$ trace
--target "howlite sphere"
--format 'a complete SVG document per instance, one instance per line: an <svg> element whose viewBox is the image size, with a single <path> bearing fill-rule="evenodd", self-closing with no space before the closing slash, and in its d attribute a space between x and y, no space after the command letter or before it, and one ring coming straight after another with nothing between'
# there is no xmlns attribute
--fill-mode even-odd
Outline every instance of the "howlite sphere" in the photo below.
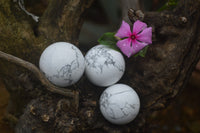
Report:
<svg viewBox="0 0 200 133"><path fill-rule="evenodd" d="M47 47L43 52L40 58L39 65L40 69L45 75L47 79L55 85L60 87L64 87L69 86L75 83L80 79L84 72L85 68L85 62L84 57L79 49L74 45L70 43L64 42L56 42Z"/></svg>
<svg viewBox="0 0 200 133"><path fill-rule="evenodd" d="M116 84L107 88L102 94L100 98L100 110L105 119L114 124L122 125L130 122L135 119L135 118L139 112L140 106L140 102L139 98L137 94L132 88L127 85L123 84Z"/></svg>
<svg viewBox="0 0 200 133"><path fill-rule="evenodd" d="M85 71L86 75L90 82L97 86L106 87L114 84L120 80L124 73L125 69L125 62L123 57L121 53L108 47L109 46L101 45L97 45L89 50L85 55L86 67Z"/></svg>

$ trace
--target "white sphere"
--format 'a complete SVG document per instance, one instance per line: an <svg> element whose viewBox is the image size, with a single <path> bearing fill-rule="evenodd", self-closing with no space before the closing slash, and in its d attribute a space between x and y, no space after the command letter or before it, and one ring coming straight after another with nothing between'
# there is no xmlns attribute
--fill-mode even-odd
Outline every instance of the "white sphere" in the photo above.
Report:
<svg viewBox="0 0 200 133"><path fill-rule="evenodd" d="M119 81L123 75L125 70L125 62L123 57L121 53L108 47L109 46L101 45L97 45L89 50L85 56L86 66L85 72L88 79L94 84L98 86L103 86L101 87L109 86Z"/></svg>
<svg viewBox="0 0 200 133"><path fill-rule="evenodd" d="M115 84L115 85L108 87L102 94L100 98L100 110L104 117L110 122L114 124L120 124L118 125L126 124L132 121L136 117L139 112L140 105L140 101L138 96L136 92L130 87L128 85L120 84Z"/></svg>
<svg viewBox="0 0 200 133"><path fill-rule="evenodd" d="M48 80L57 86L64 87L69 86L75 83L80 79L84 72L85 66L85 62L84 57L81 52L77 47L72 44L65 42L56 42L47 47L43 52L40 58L39 65L40 68L43 73L44 73Z"/></svg>

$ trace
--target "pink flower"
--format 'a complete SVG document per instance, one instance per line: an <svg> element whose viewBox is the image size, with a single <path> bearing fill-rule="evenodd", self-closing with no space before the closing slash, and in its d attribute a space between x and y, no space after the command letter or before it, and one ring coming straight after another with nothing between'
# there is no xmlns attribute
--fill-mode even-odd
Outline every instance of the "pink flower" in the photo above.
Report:
<svg viewBox="0 0 200 133"><path fill-rule="evenodd" d="M134 54L135 54L141 50L147 45L152 43L152 27L147 28L147 24L142 22L138 20L133 24L133 31L131 32L129 24L124 21L122 21L122 24L119 30L118 31L115 35L117 37L122 39L117 42L117 45L124 54L128 57L129 57Z"/></svg>

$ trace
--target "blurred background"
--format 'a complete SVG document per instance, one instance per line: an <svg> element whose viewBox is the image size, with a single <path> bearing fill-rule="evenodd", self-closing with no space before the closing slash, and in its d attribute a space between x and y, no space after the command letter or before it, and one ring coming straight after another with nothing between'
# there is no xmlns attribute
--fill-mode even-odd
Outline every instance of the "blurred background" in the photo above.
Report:
<svg viewBox="0 0 200 133"><path fill-rule="evenodd" d="M200 61L196 67L187 85L183 90L173 101L167 108L153 113L150 116L147 120L147 131L155 133L200 133L200 100L198 100L200 95ZM121 23L122 19L121 3L124 0L96 0L92 6L86 14L86 19L83 25L79 39L80 45L80 49L86 52L89 49L93 46L98 44L97 40L103 33L108 32L112 32L116 31L119 27ZM7 119L6 110L7 104L8 106L9 95L3 84L2 79L3 77L0 76L0 133L14 133L12 128L6 119ZM151 11L172 10L178 1L179 0L141 0L140 3L143 11ZM24 0L26 10L34 14L34 15L41 16L48 4L48 0Z"/></svg>

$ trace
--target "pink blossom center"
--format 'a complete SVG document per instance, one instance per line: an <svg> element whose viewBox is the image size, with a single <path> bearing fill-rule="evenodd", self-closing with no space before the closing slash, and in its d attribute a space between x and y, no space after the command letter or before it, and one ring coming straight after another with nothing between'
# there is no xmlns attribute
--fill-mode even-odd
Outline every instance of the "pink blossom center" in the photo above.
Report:
<svg viewBox="0 0 200 133"><path fill-rule="evenodd" d="M132 41L136 39L136 37L133 33L130 37Z"/></svg>

